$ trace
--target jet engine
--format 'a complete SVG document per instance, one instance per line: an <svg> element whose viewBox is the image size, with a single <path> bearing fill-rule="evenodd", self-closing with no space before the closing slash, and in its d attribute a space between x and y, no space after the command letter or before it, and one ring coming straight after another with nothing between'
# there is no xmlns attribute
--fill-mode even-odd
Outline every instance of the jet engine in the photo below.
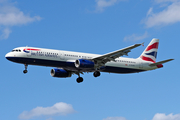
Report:
<svg viewBox="0 0 180 120"><path fill-rule="evenodd" d="M85 69L90 69L94 68L94 62L93 62L89 60L81 59L79 59L75 61L75 64L76 68Z"/></svg>
<svg viewBox="0 0 180 120"><path fill-rule="evenodd" d="M72 73L72 72L67 71L63 69L59 69L55 68L56 69L51 69L51 72L50 73L52 77L57 77L62 78L71 77Z"/></svg>

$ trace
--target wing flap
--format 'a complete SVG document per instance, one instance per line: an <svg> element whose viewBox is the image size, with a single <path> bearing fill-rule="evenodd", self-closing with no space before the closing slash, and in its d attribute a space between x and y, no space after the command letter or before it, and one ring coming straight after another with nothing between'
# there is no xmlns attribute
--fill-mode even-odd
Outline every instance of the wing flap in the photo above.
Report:
<svg viewBox="0 0 180 120"><path fill-rule="evenodd" d="M110 61L115 61L115 59L124 55L128 55L129 52L133 49L143 44L137 44L130 46L116 51L105 54L97 57L92 58L93 62L94 60L97 65L97 67L101 67L102 66L106 63Z"/></svg>
<svg viewBox="0 0 180 120"><path fill-rule="evenodd" d="M137 44L130 46L116 51L102 55L97 57L93 58L93 60L100 60L110 58L114 59L124 55L128 55L126 54L131 51L131 49L135 48L141 45L142 44Z"/></svg>

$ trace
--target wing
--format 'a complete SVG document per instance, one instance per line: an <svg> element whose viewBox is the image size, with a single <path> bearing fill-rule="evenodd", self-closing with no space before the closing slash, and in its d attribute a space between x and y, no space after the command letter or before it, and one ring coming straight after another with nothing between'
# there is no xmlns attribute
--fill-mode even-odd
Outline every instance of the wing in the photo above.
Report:
<svg viewBox="0 0 180 120"><path fill-rule="evenodd" d="M95 63L96 64L96 68L101 68L99 67L106 65L104 64L110 61L115 61L115 59L124 55L128 55L129 52L133 49L143 44L136 44L131 46L115 51L110 53L109 53L96 57L92 58L92 59Z"/></svg>

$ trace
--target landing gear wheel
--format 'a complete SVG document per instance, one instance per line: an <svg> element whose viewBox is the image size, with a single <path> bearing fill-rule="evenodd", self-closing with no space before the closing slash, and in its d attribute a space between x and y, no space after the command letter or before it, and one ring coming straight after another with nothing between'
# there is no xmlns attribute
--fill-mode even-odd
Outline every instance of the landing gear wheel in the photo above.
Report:
<svg viewBox="0 0 180 120"><path fill-rule="evenodd" d="M78 84L79 83L83 82L83 78L82 77L78 77L76 80Z"/></svg>
<svg viewBox="0 0 180 120"><path fill-rule="evenodd" d="M25 74L29 71L27 71L28 64L24 64L25 68L26 69L22 72Z"/></svg>
<svg viewBox="0 0 180 120"><path fill-rule="evenodd" d="M100 76L100 72L99 71L95 71L93 74L94 77L99 77Z"/></svg>
<svg viewBox="0 0 180 120"><path fill-rule="evenodd" d="M26 70L24 70L23 73L25 74L29 71Z"/></svg>

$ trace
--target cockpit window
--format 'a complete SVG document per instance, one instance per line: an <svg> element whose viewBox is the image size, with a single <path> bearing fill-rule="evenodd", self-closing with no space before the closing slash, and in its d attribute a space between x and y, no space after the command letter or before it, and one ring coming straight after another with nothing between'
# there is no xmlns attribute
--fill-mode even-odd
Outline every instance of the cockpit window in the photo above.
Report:
<svg viewBox="0 0 180 120"><path fill-rule="evenodd" d="M21 50L19 49L16 49L12 50L12 52L21 52Z"/></svg>

